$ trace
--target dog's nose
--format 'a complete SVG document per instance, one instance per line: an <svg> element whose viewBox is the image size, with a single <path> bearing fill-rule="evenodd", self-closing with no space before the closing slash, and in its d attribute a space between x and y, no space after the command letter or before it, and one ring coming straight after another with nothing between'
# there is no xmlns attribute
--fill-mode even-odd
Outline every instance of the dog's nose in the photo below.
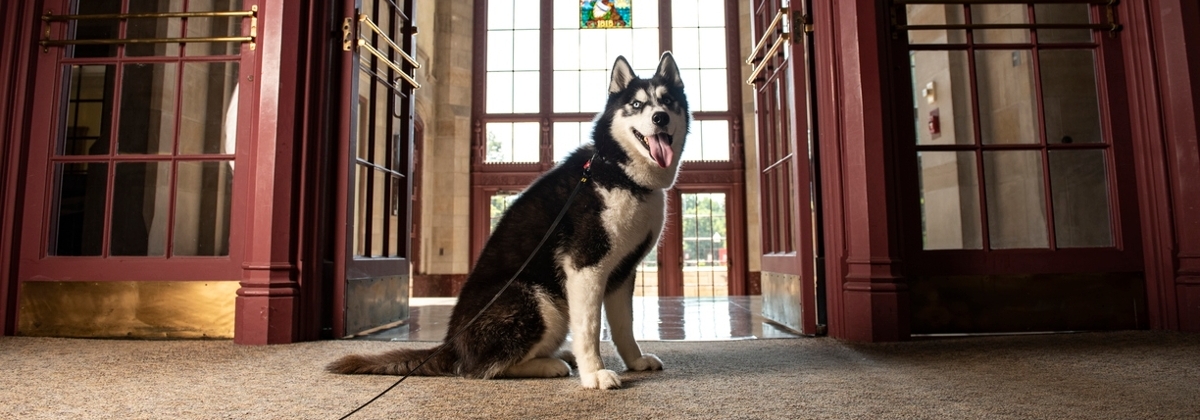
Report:
<svg viewBox="0 0 1200 420"><path fill-rule="evenodd" d="M670 120L669 114L665 112L657 112L652 115L652 122L656 125L661 127L669 124Z"/></svg>

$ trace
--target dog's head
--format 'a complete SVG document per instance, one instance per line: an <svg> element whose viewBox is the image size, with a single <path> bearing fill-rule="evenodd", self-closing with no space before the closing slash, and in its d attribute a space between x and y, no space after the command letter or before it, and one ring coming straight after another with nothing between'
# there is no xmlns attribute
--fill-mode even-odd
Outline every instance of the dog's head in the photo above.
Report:
<svg viewBox="0 0 1200 420"><path fill-rule="evenodd" d="M670 52L664 52L655 73L650 79L637 78L627 60L619 56L615 62L609 87L609 97L604 117L609 123L609 133L611 137L630 159L622 164L627 174L637 183L650 188L668 188L674 183L679 167L691 117L679 70Z"/></svg>

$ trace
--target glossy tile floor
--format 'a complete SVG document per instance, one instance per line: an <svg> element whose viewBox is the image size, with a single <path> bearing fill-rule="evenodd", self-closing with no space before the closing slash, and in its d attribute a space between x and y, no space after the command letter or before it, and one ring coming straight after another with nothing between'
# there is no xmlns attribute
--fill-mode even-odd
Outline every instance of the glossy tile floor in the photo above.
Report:
<svg viewBox="0 0 1200 420"><path fill-rule="evenodd" d="M761 296L736 296L732 297L700 298L668 297L634 297L634 327L636 339L646 341L712 341L789 338L796 338L800 335L761 317ZM411 316L406 324L365 335L360 339L391 341L439 341L444 340L448 321L456 298L413 298L410 302ZM603 325L601 334L602 340L610 340L607 325Z"/></svg>

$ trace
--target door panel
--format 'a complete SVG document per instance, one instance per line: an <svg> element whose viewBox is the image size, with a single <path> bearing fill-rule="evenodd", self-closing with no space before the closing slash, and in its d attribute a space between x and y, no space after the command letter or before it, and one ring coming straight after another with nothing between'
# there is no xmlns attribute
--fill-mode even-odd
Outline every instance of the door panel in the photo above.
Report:
<svg viewBox="0 0 1200 420"><path fill-rule="evenodd" d="M764 316L807 334L819 334L819 281L816 270L815 173L813 162L809 93L809 43L802 31L805 3L793 2L790 9L778 0L755 3L752 19L755 47L748 60L753 69L748 83L754 85L757 121L762 231L762 285Z"/></svg>
<svg viewBox="0 0 1200 420"><path fill-rule="evenodd" d="M343 27L344 72L343 77L343 114L340 126L337 197L339 204L335 236L339 241L335 261L335 298L343 307L335 311L334 336L343 336L404 320L408 317L410 265L413 121L414 89L419 87L414 78L413 5L411 1L364 0L360 3L348 2Z"/></svg>

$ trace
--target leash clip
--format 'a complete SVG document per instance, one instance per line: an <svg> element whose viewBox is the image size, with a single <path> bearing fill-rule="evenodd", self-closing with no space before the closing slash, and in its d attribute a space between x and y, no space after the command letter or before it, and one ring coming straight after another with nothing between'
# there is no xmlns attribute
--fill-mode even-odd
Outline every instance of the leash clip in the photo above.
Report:
<svg viewBox="0 0 1200 420"><path fill-rule="evenodd" d="M590 179L591 175L591 167L592 163L596 156L596 154L592 154L594 155L585 163L583 167L584 171L583 176L580 182L582 183L586 182Z"/></svg>

